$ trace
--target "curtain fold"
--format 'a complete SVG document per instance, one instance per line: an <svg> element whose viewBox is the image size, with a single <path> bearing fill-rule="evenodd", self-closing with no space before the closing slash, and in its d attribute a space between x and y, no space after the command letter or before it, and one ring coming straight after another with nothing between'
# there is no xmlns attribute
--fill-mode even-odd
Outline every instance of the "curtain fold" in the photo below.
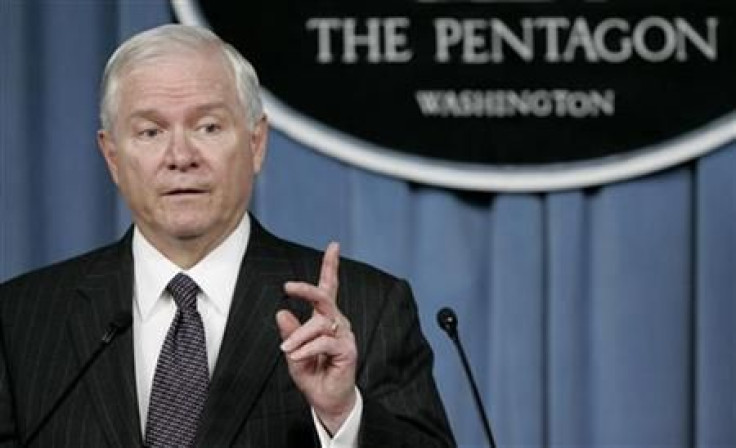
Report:
<svg viewBox="0 0 736 448"><path fill-rule="evenodd" d="M695 258L697 262L694 290L695 304L693 308L694 338L691 342L694 359L693 371L694 421L690 423L698 446L723 447L736 445L736 349L736 255L736 142L726 148L700 160L697 165L697 201Z"/></svg>

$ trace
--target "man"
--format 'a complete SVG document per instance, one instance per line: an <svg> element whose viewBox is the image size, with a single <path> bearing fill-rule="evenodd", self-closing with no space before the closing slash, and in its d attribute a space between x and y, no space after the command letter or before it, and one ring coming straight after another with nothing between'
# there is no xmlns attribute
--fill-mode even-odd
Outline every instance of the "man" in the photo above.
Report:
<svg viewBox="0 0 736 448"><path fill-rule="evenodd" d="M312 250L275 238L247 213L254 176L261 170L266 151L267 123L259 98L256 72L235 50L207 30L179 25L166 25L134 36L113 54L103 76L99 144L112 177L132 211L134 226L118 243L7 282L0 289L0 444L52 447L314 447L443 447L455 445L431 375L432 354L420 331L414 302L407 283L360 263L340 258L338 244L330 243L323 256ZM109 325L120 314L132 316L132 331L124 329L102 352L56 409L54 403L94 352Z"/></svg>

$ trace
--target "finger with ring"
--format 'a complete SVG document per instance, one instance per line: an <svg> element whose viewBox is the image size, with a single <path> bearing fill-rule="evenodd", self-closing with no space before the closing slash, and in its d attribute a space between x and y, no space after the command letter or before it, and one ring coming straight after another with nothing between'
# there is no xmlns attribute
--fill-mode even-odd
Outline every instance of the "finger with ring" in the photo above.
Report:
<svg viewBox="0 0 736 448"><path fill-rule="evenodd" d="M330 328L330 332L331 332L333 336L337 334L338 329L340 325L339 326L339 322L337 319L333 319Z"/></svg>

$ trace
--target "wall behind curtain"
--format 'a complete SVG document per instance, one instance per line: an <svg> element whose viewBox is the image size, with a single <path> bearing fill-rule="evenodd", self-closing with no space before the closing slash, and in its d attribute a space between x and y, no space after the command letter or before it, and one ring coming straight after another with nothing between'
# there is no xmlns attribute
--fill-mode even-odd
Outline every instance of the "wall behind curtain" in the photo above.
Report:
<svg viewBox="0 0 736 448"><path fill-rule="evenodd" d="M455 192L392 179L347 166L318 154L272 130L266 167L257 184L251 210L266 226L279 235L321 248L332 239L342 241L344 255L367 261L411 281L418 302L424 331L436 354L435 373L459 444L467 448L485 445L483 435L456 353L434 322L437 308L452 304L459 314L461 334L500 446L557 447L736 447L736 141L688 164L642 178L603 187L543 194L502 194ZM109 180L95 143L99 76L106 58L120 40L139 30L172 20L166 1L0 0L0 280L117 239L129 224L129 216Z"/></svg>

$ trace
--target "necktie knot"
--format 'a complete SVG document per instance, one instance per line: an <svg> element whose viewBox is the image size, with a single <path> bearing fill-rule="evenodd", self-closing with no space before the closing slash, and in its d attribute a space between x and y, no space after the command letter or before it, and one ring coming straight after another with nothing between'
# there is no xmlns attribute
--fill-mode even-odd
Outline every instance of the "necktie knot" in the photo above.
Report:
<svg viewBox="0 0 736 448"><path fill-rule="evenodd" d="M178 308L183 311L187 310L196 311L196 297L199 290L197 283L184 273L178 273L169 283L166 288L172 296Z"/></svg>

